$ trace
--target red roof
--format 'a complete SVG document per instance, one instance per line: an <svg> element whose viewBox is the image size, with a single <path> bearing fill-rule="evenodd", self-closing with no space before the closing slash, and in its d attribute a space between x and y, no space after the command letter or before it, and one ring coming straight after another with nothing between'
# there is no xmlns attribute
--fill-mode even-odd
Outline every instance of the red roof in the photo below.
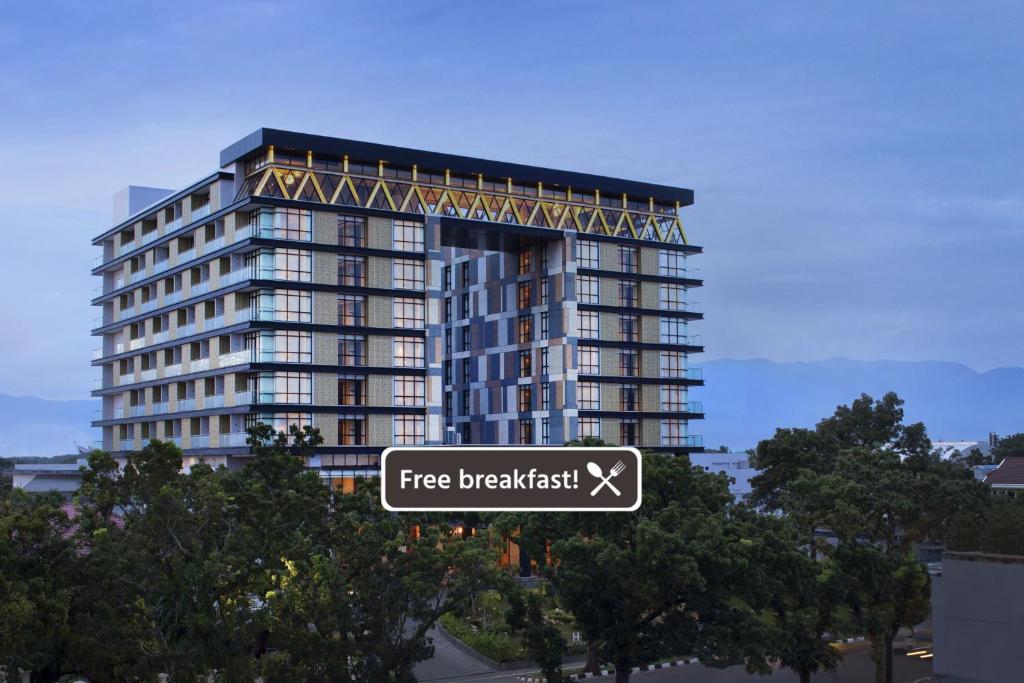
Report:
<svg viewBox="0 0 1024 683"><path fill-rule="evenodd" d="M1004 487L1024 487L1024 457L1008 457L1001 462L998 468L988 474L985 480L987 484Z"/></svg>

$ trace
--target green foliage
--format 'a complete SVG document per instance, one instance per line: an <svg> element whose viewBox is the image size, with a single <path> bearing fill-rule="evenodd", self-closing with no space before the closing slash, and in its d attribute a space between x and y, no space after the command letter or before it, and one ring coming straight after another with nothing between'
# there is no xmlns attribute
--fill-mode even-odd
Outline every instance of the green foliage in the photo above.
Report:
<svg viewBox="0 0 1024 683"><path fill-rule="evenodd" d="M1024 457L1024 433L1017 433L1009 436L1000 438L991 453L993 462L997 463L1008 457Z"/></svg>
<svg viewBox="0 0 1024 683"><path fill-rule="evenodd" d="M452 613L447 613L441 616L440 621L451 634L485 656L497 662L506 662L521 661L527 659L527 654L519 639L507 631L494 629L486 630L475 629L462 619Z"/></svg>
<svg viewBox="0 0 1024 683"><path fill-rule="evenodd" d="M990 496L987 507L979 511L966 511L955 519L946 545L950 550L961 551L974 551L999 554L1016 555L1024 555L1024 497L998 494Z"/></svg>

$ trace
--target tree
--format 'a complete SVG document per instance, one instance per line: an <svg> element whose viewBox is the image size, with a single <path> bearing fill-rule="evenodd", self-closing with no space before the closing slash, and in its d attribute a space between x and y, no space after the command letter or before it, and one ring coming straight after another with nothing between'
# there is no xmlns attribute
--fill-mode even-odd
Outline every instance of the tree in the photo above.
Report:
<svg viewBox="0 0 1024 683"><path fill-rule="evenodd" d="M563 679L561 668L562 660L566 645L566 641L557 627L544 620L542 597L537 591L524 591L517 589L509 593L510 608L506 615L506 620L511 630L521 635L528 656L540 666L542 675L548 683L560 683Z"/></svg>
<svg viewBox="0 0 1024 683"><path fill-rule="evenodd" d="M953 527L947 539L947 548L956 551L973 551L1011 555L1024 555L1024 507L1024 497L993 494L988 497L986 508L979 511L967 511L954 520Z"/></svg>
<svg viewBox="0 0 1024 683"><path fill-rule="evenodd" d="M1008 457L1024 457L1024 433L1018 433L1005 437L999 438L995 446L992 450L992 460L997 463Z"/></svg>

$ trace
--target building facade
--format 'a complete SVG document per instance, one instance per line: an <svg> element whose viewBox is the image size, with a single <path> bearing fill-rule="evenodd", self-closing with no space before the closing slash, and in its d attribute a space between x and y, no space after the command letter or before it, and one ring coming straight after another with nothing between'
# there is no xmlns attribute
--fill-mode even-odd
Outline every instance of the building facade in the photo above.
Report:
<svg viewBox="0 0 1024 683"><path fill-rule="evenodd" d="M703 350L688 324L703 317L688 291L701 285L687 261L702 250L686 240L679 212L694 198L686 189L263 128L220 152L220 170L180 191L133 187L115 198L115 226L93 240L103 251L92 272L103 280L92 303L102 310L92 334L103 340L92 361L100 370L102 447L118 454L138 449L151 439L172 440L184 449L187 465L200 458L230 467L245 461L245 429L258 421L283 429L292 424L316 426L325 441L307 465L345 486L356 476L375 473L380 451L393 444L556 444L587 436L669 452L699 452L702 440L689 431L689 421L703 417L700 404L689 400L689 388L703 384L699 372L688 367L689 355Z"/></svg>

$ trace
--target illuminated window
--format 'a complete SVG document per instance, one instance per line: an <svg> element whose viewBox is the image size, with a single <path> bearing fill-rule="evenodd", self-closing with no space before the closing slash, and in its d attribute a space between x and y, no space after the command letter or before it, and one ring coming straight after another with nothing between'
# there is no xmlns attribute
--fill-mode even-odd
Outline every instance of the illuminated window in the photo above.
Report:
<svg viewBox="0 0 1024 683"><path fill-rule="evenodd" d="M393 246L395 250L420 252L424 252L424 228L423 224L415 221L395 220L393 224Z"/></svg>
<svg viewBox="0 0 1024 683"><path fill-rule="evenodd" d="M600 352L598 347L582 346L578 346L579 360L579 373L595 375L600 374L600 363L599 356Z"/></svg>
<svg viewBox="0 0 1024 683"><path fill-rule="evenodd" d="M529 342L533 340L533 315L526 315L518 317L518 339L520 343Z"/></svg>
<svg viewBox="0 0 1024 683"><path fill-rule="evenodd" d="M518 444L534 444L533 423L533 419L523 419L518 421Z"/></svg>
<svg viewBox="0 0 1024 683"><path fill-rule="evenodd" d="M518 352L519 377L529 377L532 373L532 350L524 350Z"/></svg>
<svg viewBox="0 0 1024 683"><path fill-rule="evenodd" d="M422 406L425 402L425 383L423 377L402 376L394 377L394 406Z"/></svg>
<svg viewBox="0 0 1024 683"><path fill-rule="evenodd" d="M585 338L596 339L599 335L599 317L597 312L593 311L581 311L577 311L579 334L579 338Z"/></svg>
<svg viewBox="0 0 1024 683"><path fill-rule="evenodd" d="M400 297L394 299L393 306L393 323L395 328L410 329L422 329L424 326L424 301L421 299Z"/></svg>
<svg viewBox="0 0 1024 683"><path fill-rule="evenodd" d="M532 249L527 248L520 251L518 257L518 275L526 274L530 272L532 268L533 258Z"/></svg>
<svg viewBox="0 0 1024 683"><path fill-rule="evenodd" d="M578 267L596 269L600 267L599 260L599 244L593 241L580 239L577 243L578 263Z"/></svg>
<svg viewBox="0 0 1024 683"><path fill-rule="evenodd" d="M578 419L578 425L579 438L601 438L600 422L600 418L586 417L582 417Z"/></svg>
<svg viewBox="0 0 1024 683"><path fill-rule="evenodd" d="M338 349L339 357L339 365L346 366L365 366L367 361L366 350L366 337L363 335L339 335Z"/></svg>
<svg viewBox="0 0 1024 683"><path fill-rule="evenodd" d="M600 410L600 398L599 385L595 382L578 382L577 387L579 396L578 407L583 410Z"/></svg>
<svg viewBox="0 0 1024 683"><path fill-rule="evenodd" d="M425 443L425 417L421 415L396 415L394 418L394 441L395 445L421 445Z"/></svg>
<svg viewBox="0 0 1024 683"><path fill-rule="evenodd" d="M424 265L422 261L407 259L395 259L393 266L393 286L397 289L403 289L422 290L424 287Z"/></svg>
<svg viewBox="0 0 1024 683"><path fill-rule="evenodd" d="M520 385L517 387L518 397L518 410L521 412L527 412L532 410L532 385Z"/></svg>
<svg viewBox="0 0 1024 683"><path fill-rule="evenodd" d="M343 375L338 377L338 404L345 405L362 406L366 404L366 375Z"/></svg>
<svg viewBox="0 0 1024 683"><path fill-rule="evenodd" d="M579 303L590 304L599 304L599 281L597 276L589 275L576 275L577 293L577 299Z"/></svg>
<svg viewBox="0 0 1024 683"><path fill-rule="evenodd" d="M343 294L337 296L338 306L338 325L363 326L366 324L366 297L362 295L355 295Z"/></svg>
<svg viewBox="0 0 1024 683"><path fill-rule="evenodd" d="M424 367L424 354L425 344L424 339L412 337L395 337L393 342L394 362L394 367Z"/></svg>
<svg viewBox="0 0 1024 683"><path fill-rule="evenodd" d="M517 283L517 304L518 308L523 309L529 308L532 304L532 282L527 281Z"/></svg>

